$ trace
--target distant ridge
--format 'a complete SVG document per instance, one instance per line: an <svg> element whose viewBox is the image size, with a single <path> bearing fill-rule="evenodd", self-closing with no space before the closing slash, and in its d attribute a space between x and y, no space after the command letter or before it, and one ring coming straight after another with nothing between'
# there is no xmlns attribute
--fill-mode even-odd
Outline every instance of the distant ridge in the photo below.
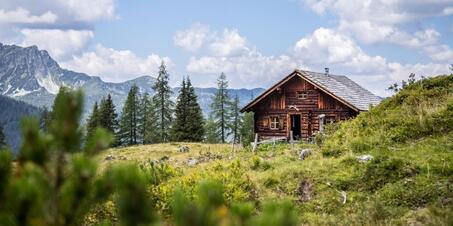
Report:
<svg viewBox="0 0 453 226"><path fill-rule="evenodd" d="M136 84L142 92L155 93L151 88L156 78L146 75L127 81L119 83L104 82L98 77L72 71L61 68L57 62L50 56L46 50L39 50L37 46L23 47L12 45L5 45L0 43L0 94L8 96L17 100L20 100L37 107L45 106L50 107L57 92L60 86L64 86L72 88L81 88L85 93L85 116L95 102L100 100L110 92L119 114L127 94L132 85ZM208 114L212 96L216 93L216 88L195 88L204 113ZM229 89L231 96L238 94L241 105L249 101L251 97L259 95L265 89L258 88L256 89ZM174 88L174 98L176 98L177 92L180 88Z"/></svg>

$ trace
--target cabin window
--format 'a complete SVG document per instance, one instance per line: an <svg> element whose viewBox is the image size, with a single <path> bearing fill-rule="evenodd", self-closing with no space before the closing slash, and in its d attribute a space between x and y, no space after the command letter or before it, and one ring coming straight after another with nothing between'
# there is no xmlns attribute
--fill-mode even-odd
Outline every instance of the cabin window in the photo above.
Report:
<svg viewBox="0 0 453 226"><path fill-rule="evenodd" d="M277 117L271 117L270 120L271 118L270 125L270 129L279 129L279 127L280 125L279 126L280 121L279 123L279 118Z"/></svg>
<svg viewBox="0 0 453 226"><path fill-rule="evenodd" d="M308 97L308 93L305 91L298 91L297 94L297 98L300 99L307 99Z"/></svg>
<svg viewBox="0 0 453 226"><path fill-rule="evenodd" d="M335 117L333 116L327 116L325 119L326 124L331 124L335 122Z"/></svg>

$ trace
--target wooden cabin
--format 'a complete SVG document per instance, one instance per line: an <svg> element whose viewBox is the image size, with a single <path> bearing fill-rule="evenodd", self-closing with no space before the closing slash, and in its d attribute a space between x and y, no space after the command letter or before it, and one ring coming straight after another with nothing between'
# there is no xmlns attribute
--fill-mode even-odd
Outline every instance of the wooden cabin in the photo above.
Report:
<svg viewBox="0 0 453 226"><path fill-rule="evenodd" d="M274 85L244 107L240 112L254 112L255 132L259 135L260 139L275 138L290 138L291 130L294 139L306 138L310 138L317 132L323 129L323 125L327 123L332 123L354 117L362 111L367 111L371 105L376 105L382 100L345 76L335 75L329 74L326 67L326 73L320 73L298 70L293 71L293 72Z"/></svg>

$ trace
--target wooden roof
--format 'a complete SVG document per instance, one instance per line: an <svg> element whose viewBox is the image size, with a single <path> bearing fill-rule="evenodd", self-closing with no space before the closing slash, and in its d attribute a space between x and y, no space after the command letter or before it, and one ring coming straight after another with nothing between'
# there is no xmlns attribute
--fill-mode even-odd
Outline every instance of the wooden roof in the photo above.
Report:
<svg viewBox="0 0 453 226"><path fill-rule="evenodd" d="M328 75L321 73L299 70L294 70L294 71L267 90L241 109L241 112L250 111L253 106L262 100L276 89L284 84L292 78L297 76L303 79L345 105L356 111L368 111L370 105L376 105L380 103L381 99L351 80L345 76L339 75Z"/></svg>

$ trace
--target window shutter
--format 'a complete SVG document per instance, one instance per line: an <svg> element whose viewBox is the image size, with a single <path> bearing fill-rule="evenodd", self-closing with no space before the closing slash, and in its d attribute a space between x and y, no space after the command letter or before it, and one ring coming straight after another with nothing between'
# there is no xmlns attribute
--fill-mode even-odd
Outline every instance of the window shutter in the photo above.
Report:
<svg viewBox="0 0 453 226"><path fill-rule="evenodd" d="M284 124L283 126L284 121L282 117L279 117L279 129L283 129L283 128Z"/></svg>

